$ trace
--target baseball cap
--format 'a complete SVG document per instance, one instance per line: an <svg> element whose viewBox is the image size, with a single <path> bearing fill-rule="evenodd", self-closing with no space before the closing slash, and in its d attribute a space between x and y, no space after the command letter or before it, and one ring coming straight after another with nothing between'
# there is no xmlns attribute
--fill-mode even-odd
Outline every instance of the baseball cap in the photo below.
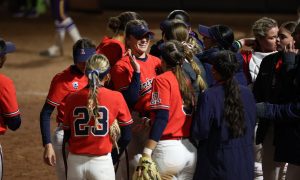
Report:
<svg viewBox="0 0 300 180"><path fill-rule="evenodd" d="M199 25L198 28L199 35L200 34L203 36L213 38L210 32L211 31L210 27L202 25Z"/></svg>
<svg viewBox="0 0 300 180"><path fill-rule="evenodd" d="M84 62L86 62L90 57L96 53L96 49L94 48L80 48L76 49L73 53L73 58L75 63Z"/></svg>
<svg viewBox="0 0 300 180"><path fill-rule="evenodd" d="M154 35L154 33L153 32L149 30L148 26L144 24L138 24L130 23L132 24L127 24L126 29L126 34L132 35L133 36L137 39L140 39L147 35L152 39Z"/></svg>
<svg viewBox="0 0 300 180"><path fill-rule="evenodd" d="M11 42L5 41L4 40L0 38L0 57L4 56L5 54L14 52L16 49L15 45Z"/></svg>
<svg viewBox="0 0 300 180"><path fill-rule="evenodd" d="M221 46L226 49L228 49L232 44L234 40L234 35L232 29L227 26L223 25L215 25L208 27L209 26L199 25L198 27L198 31L202 36L211 38L215 40Z"/></svg>

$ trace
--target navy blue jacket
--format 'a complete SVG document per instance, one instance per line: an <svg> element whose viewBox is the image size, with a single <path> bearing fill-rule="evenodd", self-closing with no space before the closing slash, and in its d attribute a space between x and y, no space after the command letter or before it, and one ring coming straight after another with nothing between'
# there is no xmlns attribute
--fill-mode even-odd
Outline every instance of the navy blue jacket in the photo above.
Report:
<svg viewBox="0 0 300 180"><path fill-rule="evenodd" d="M230 137L227 123L223 116L224 112L224 91L222 85L217 85L204 91L199 98L197 107L191 128L191 133L193 138L199 141L198 150L197 165L194 177L195 180L209 180L213 179L224 180L254 180L254 164L253 145L254 131L256 120L256 115L255 100L251 91L245 86L240 86L241 98L243 104L246 129L244 136L234 139Z"/></svg>
<svg viewBox="0 0 300 180"><path fill-rule="evenodd" d="M274 138L273 142L275 149L274 160L280 162L286 162L300 165L300 119L296 117L296 114L300 112L297 109L297 105L300 101L300 68L299 64L300 56L290 56L281 52L278 52L265 57L260 66L260 70L253 87L253 92L257 102L267 102L272 104L276 104L279 106L272 106L267 110L270 117L260 118L256 136L256 144L263 143L266 134L271 124L274 126ZM282 63L278 62L282 59ZM291 105L284 105L289 104Z"/></svg>
<svg viewBox="0 0 300 180"><path fill-rule="evenodd" d="M211 87L216 83L213 77L211 72L212 64L213 64L212 60L221 49L219 47L215 47L202 52L203 53L197 54L198 59L203 63L206 73L206 78L208 87ZM239 69L238 70L235 75L235 78L240 85L247 85L247 80L245 75L243 71L243 58L241 54L240 53L236 53L236 57L240 65Z"/></svg>

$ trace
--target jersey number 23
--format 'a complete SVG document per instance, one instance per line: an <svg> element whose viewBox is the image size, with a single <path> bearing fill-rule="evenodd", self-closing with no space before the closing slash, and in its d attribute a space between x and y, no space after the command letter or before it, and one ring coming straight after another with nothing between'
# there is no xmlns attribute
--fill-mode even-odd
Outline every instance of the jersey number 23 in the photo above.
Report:
<svg viewBox="0 0 300 180"><path fill-rule="evenodd" d="M95 136L103 136L107 135L108 131L108 121L109 119L108 114L108 110L107 108L103 106L99 106L98 109L99 114L100 116L98 119L97 129L94 124L93 122L91 126L90 123L91 118L89 116L88 111L86 107L76 107L74 111L73 115L76 119L74 121L74 130L75 136L89 136L90 133Z"/></svg>

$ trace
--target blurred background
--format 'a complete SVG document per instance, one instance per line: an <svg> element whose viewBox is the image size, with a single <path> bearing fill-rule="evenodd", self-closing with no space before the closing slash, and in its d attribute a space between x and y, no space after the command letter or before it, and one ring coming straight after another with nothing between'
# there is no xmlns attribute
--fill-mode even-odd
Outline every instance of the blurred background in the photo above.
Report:
<svg viewBox="0 0 300 180"><path fill-rule="evenodd" d="M190 11L205 12L210 11L224 12L257 13L295 13L296 8L300 5L299 0L253 0L249 1L243 0L150 0L86 0L68 0L69 4L69 8L72 10L87 11L92 11L97 12L105 10L123 10L127 9L136 10L159 11L167 11L175 9L184 9ZM2 9L13 11L15 7L15 2L19 0L0 0L0 4ZM39 10L43 11L42 6L43 2L51 0L38 0L38 3L41 9Z"/></svg>

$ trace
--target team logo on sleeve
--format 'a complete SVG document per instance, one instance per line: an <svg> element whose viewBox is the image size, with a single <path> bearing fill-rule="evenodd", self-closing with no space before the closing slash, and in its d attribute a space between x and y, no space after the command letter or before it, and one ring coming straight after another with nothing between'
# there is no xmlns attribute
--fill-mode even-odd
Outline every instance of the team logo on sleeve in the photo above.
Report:
<svg viewBox="0 0 300 180"><path fill-rule="evenodd" d="M143 96L151 91L152 87L153 78L146 78L146 81L145 82L141 82L140 89L140 95Z"/></svg>
<svg viewBox="0 0 300 180"><path fill-rule="evenodd" d="M153 92L152 95L150 103L152 105L158 104L162 101L161 100L159 97L159 93L157 92Z"/></svg>
<svg viewBox="0 0 300 180"><path fill-rule="evenodd" d="M78 89L79 87L79 83L77 82L73 82L72 85L74 89Z"/></svg>

